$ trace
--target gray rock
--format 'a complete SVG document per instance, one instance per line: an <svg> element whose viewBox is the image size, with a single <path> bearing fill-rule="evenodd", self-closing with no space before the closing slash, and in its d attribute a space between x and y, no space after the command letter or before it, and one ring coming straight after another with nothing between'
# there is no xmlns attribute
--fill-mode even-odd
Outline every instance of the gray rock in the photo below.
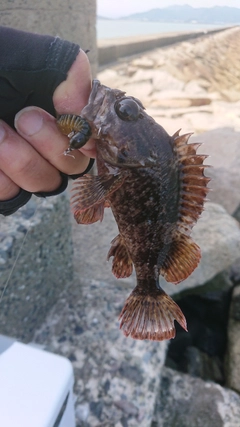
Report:
<svg viewBox="0 0 240 427"><path fill-rule="evenodd" d="M141 69L146 69L153 68L154 66L154 61L151 59L150 59L148 55L143 55L132 61L132 65Z"/></svg>
<svg viewBox="0 0 240 427"><path fill-rule="evenodd" d="M90 410L89 409L89 403L85 403L77 405L75 413L78 421L86 421L89 415Z"/></svg>
<svg viewBox="0 0 240 427"><path fill-rule="evenodd" d="M45 345L46 349L72 359L72 364L74 369L77 418L80 426L84 425L94 427L102 424L115 426L123 417L129 427L149 427L153 415L156 393L159 383L159 374L165 360L167 342L157 342L139 341L125 338L119 328L117 320L120 309L126 290L120 286L116 287L114 283L99 281L81 276L80 280L76 275L75 280L63 293L42 327L35 335L35 342ZM82 329L82 334L75 333L76 325ZM94 270L87 273L94 274Z"/></svg>
<svg viewBox="0 0 240 427"><path fill-rule="evenodd" d="M240 322L240 286L236 286L234 290L232 296L232 300L230 312L230 318L239 322Z"/></svg>
<svg viewBox="0 0 240 427"><path fill-rule="evenodd" d="M231 128L220 128L204 133L196 137L191 137L191 142L196 141L205 143L199 148L198 152L210 155L206 162L214 167L207 170L207 173L212 179L209 185L212 190L208 196L211 201L221 204L231 214L236 210L240 203L240 133Z"/></svg>
<svg viewBox="0 0 240 427"><path fill-rule="evenodd" d="M233 217L239 221L240 223L240 203L234 212L233 215Z"/></svg>
<svg viewBox="0 0 240 427"><path fill-rule="evenodd" d="M74 281L69 284L43 325L35 334L35 342L45 345L47 349L72 359L75 377L75 392L77 396L78 419L81 427L83 422L89 427L94 427L102 424L108 426L121 425L121 419L129 427L149 427L152 419L156 394L159 382L160 372L165 360L167 341L161 342L139 341L126 338L119 329L118 317L125 300L135 285L135 277L123 280L117 280L111 273L111 262L106 264L106 258L110 243L117 233L116 224L109 209L107 209L103 223L97 223L90 226L80 225L73 222L74 258L74 266L75 272ZM85 406L88 401L89 407Z"/></svg>
<svg viewBox="0 0 240 427"><path fill-rule="evenodd" d="M144 103L146 102L146 98L148 98L152 91L152 84L147 81L143 81L136 83L132 83L130 78L130 80L129 83L125 84L124 87L124 91L126 91L126 94L129 95L133 96L140 99Z"/></svg>
<svg viewBox="0 0 240 427"><path fill-rule="evenodd" d="M210 356L206 353L201 351L196 347L190 346L186 349L185 356L185 365L182 370L190 375L194 377L198 377L204 380L208 380L221 383L223 382L223 376L221 370L222 366L220 360L217 356Z"/></svg>
<svg viewBox="0 0 240 427"><path fill-rule="evenodd" d="M156 70L152 70L153 94L156 91L164 92L170 90L183 91L184 83L183 81L179 80L174 77L169 73L165 71L162 71L158 69L154 69Z"/></svg>
<svg viewBox="0 0 240 427"><path fill-rule="evenodd" d="M240 284L240 258L238 258L234 264L232 266L230 271L231 279L235 285L236 285Z"/></svg>
<svg viewBox="0 0 240 427"><path fill-rule="evenodd" d="M238 427L240 418L240 396L233 391L222 387L219 385L186 375L180 373L168 368L163 368L159 395L157 400L154 419L151 427Z"/></svg>
<svg viewBox="0 0 240 427"><path fill-rule="evenodd" d="M238 222L228 214L222 206L212 203L206 203L206 208L193 230L192 236L194 241L200 246L202 253L202 257L199 265L189 278L176 286L174 286L161 279L162 284L165 291L171 294L182 292L184 290L188 290L199 285L203 285L217 274L231 266L239 257L240 249L240 231Z"/></svg>
<svg viewBox="0 0 240 427"><path fill-rule="evenodd" d="M234 288L232 297L232 301L230 311L228 327L228 346L226 362L226 371L227 383L229 387L235 390L240 394L240 285Z"/></svg>

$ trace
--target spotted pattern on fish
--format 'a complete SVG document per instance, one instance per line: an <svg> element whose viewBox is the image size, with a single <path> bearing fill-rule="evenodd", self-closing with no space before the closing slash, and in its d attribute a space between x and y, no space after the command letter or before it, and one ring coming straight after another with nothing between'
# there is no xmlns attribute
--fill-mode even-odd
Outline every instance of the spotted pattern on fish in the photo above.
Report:
<svg viewBox="0 0 240 427"><path fill-rule="evenodd" d="M88 103L81 112L81 120L85 120L91 128L92 137L96 139L97 161L98 175L86 175L78 179L73 189L71 204L76 221L81 224L90 224L103 219L104 209L110 207L117 222L119 233L112 241L107 259L113 258L112 267L113 274L118 278L129 277L135 267L137 282L136 286L128 298L120 314L120 327L125 335L137 339L163 340L173 338L175 334L174 319L187 331L186 319L177 304L164 292L159 283L159 273L168 281L176 284L187 278L197 266L201 257L200 247L191 239L191 231L202 212L208 189L209 178L204 175L206 155L196 154L200 144L188 144L190 134L180 135L179 131L171 136L145 112L144 107L137 98L125 96L125 92L115 89L111 89L94 80Z"/></svg>

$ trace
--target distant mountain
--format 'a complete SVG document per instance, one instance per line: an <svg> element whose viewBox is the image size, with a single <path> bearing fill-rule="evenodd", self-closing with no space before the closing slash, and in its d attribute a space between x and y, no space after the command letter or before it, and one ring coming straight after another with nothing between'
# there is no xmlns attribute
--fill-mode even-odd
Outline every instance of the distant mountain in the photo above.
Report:
<svg viewBox="0 0 240 427"><path fill-rule="evenodd" d="M102 20L113 20L114 18L105 17L98 15L97 14L97 19Z"/></svg>
<svg viewBox="0 0 240 427"><path fill-rule="evenodd" d="M146 12L138 13L130 15L126 17L122 17L121 19L144 21L167 22L171 22L190 23L192 22L208 24L236 24L240 23L240 8L228 7L229 6L223 7L217 6L209 8L194 8L188 5L180 6L176 5L165 8L152 9Z"/></svg>

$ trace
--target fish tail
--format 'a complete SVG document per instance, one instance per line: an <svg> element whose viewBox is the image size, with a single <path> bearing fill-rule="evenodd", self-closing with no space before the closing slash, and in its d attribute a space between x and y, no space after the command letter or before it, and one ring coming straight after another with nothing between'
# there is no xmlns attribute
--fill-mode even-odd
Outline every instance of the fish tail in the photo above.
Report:
<svg viewBox="0 0 240 427"><path fill-rule="evenodd" d="M160 288L156 288L150 293L145 293L141 287L137 286L136 287L127 299L119 317L120 323L120 329L122 329L125 336L131 336L132 338L142 340L147 339L157 341L174 338L176 333L174 323L174 319L181 325L183 329L187 331L186 319L178 305Z"/></svg>

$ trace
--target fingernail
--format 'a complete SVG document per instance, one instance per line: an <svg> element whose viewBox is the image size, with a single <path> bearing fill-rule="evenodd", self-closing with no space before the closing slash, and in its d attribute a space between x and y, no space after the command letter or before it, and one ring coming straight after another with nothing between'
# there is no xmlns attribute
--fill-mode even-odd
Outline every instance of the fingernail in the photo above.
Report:
<svg viewBox="0 0 240 427"><path fill-rule="evenodd" d="M6 133L2 123L0 121L0 143L4 141Z"/></svg>
<svg viewBox="0 0 240 427"><path fill-rule="evenodd" d="M36 110L31 110L27 108L24 110L19 112L15 117L15 126L16 128L19 132L28 136L31 136L39 132L42 127L43 121L43 119L40 113Z"/></svg>

